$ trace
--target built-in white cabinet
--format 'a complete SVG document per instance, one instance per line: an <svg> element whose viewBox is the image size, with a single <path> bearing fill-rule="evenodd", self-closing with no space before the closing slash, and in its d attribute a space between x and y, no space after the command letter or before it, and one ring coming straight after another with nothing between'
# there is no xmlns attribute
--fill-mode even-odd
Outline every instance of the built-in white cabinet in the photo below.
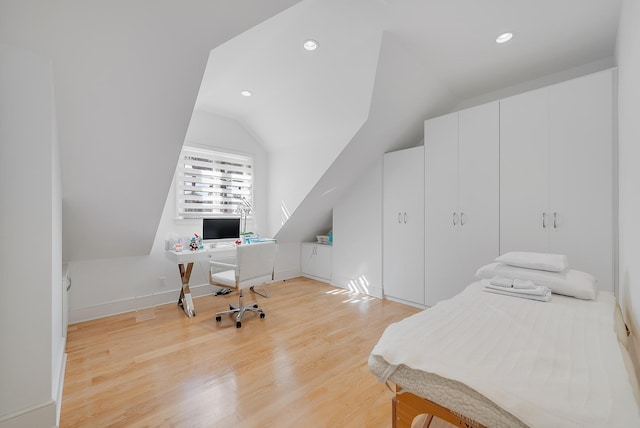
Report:
<svg viewBox="0 0 640 428"><path fill-rule="evenodd" d="M614 102L613 95L614 71L607 70L505 99L500 102L500 251L539 251L566 254L572 267L594 274L598 280L600 289L613 291L614 281L613 255L614 233L613 217L614 143Z"/></svg>
<svg viewBox="0 0 640 428"><path fill-rule="evenodd" d="M383 163L383 291L385 296L418 305L424 305L424 146L384 154Z"/></svg>
<svg viewBox="0 0 640 428"><path fill-rule="evenodd" d="M431 306L442 300L452 297L474 280L474 275L478 267L499 256L499 102L494 102L425 121L425 305Z"/></svg>
<svg viewBox="0 0 640 428"><path fill-rule="evenodd" d="M311 243L302 243L300 252L301 256L301 271L303 275L308 277L326 282L331 281L332 263L332 250L331 246L327 245Z"/></svg>

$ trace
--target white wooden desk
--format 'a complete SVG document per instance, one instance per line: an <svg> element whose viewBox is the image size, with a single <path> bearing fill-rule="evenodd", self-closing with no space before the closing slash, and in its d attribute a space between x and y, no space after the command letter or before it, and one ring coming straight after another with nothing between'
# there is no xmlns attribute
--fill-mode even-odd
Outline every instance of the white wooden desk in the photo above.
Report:
<svg viewBox="0 0 640 428"><path fill-rule="evenodd" d="M178 301L178 305L180 305L187 316L192 317L196 315L194 305L189 286L189 282L194 262L199 261L207 261L220 259L235 258L236 250L235 245L226 245L213 248L206 248L202 250L192 251L191 250L177 251L171 250L166 252L167 257L178 265L182 284L180 295Z"/></svg>

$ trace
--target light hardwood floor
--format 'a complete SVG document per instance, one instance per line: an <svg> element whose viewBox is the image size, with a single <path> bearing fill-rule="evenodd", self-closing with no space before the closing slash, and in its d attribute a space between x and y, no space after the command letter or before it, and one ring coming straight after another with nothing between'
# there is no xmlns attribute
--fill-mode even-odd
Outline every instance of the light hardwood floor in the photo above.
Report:
<svg viewBox="0 0 640 428"><path fill-rule="evenodd" d="M201 297L195 300L197 316L189 319L174 303L155 308L155 318L138 322L133 312L69 326L67 342L68 356L61 414L61 427L322 427L391 427L391 394L367 369L367 357L386 326L418 311L408 306L355 294L308 279L300 278L270 285L271 298L267 299L245 292L247 302L254 296L267 312L265 320L251 314L246 315L241 329L236 329L232 319L225 316L220 324L215 322L215 312L227 309L229 302L237 302L237 295Z"/></svg>

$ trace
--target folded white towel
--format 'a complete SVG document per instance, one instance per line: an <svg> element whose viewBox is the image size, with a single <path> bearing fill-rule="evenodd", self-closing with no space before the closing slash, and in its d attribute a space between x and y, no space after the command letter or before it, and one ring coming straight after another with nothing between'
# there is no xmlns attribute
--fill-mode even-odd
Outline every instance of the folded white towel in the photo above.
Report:
<svg viewBox="0 0 640 428"><path fill-rule="evenodd" d="M551 294L550 290L547 294L541 295L537 295L521 293L506 289L504 287L500 288L499 287L489 288L485 286L483 289L483 291L515 297L545 302L549 302L551 299Z"/></svg>
<svg viewBox="0 0 640 428"><path fill-rule="evenodd" d="M490 284L492 285L510 288L512 287L514 280L508 278L496 276L490 279Z"/></svg>
<svg viewBox="0 0 640 428"><path fill-rule="evenodd" d="M530 295L543 296L551 292L548 287L540 286L535 286L534 288L520 289L510 288L512 289L507 289L504 287L487 284L489 285L485 285L485 288L504 291L509 291L510 293L526 295Z"/></svg>
<svg viewBox="0 0 640 428"><path fill-rule="evenodd" d="M513 288L520 289L532 289L536 287L536 285L532 280L513 279Z"/></svg>

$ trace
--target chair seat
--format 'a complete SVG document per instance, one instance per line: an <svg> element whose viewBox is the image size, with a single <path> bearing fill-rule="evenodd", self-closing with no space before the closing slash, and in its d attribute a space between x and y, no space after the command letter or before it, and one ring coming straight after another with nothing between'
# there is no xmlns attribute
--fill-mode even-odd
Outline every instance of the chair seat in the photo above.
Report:
<svg viewBox="0 0 640 428"><path fill-rule="evenodd" d="M230 270L226 271L218 272L210 276L218 285L226 286L230 288L236 288L236 279L234 270Z"/></svg>
<svg viewBox="0 0 640 428"><path fill-rule="evenodd" d="M211 274L211 285L218 285L230 288L236 289L245 289L249 288L253 286L264 284L272 281L272 275L266 275L255 278L250 279L245 281L241 283L239 288L236 285L235 275L235 271L231 270L214 273L216 274Z"/></svg>

